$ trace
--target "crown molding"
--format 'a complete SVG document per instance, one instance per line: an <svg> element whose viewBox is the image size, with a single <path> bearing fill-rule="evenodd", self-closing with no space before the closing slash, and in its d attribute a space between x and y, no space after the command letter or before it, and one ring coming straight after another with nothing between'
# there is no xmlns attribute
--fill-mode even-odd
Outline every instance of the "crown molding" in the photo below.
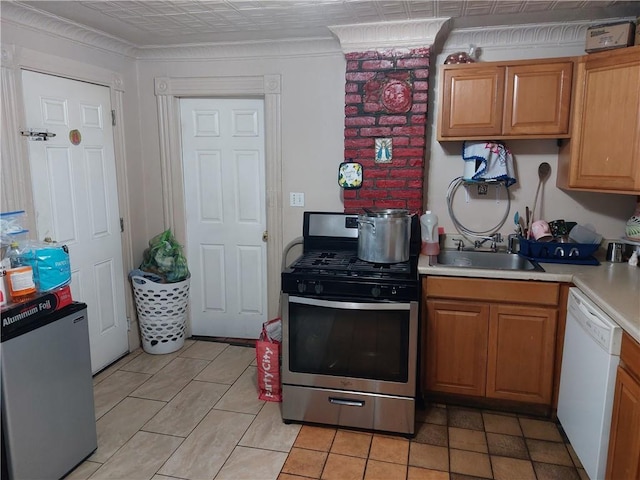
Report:
<svg viewBox="0 0 640 480"><path fill-rule="evenodd" d="M45 13L24 5L19 5L2 1L1 21L29 29L72 41L96 49L129 57L135 57L135 46L121 40L85 26Z"/></svg>
<svg viewBox="0 0 640 480"><path fill-rule="evenodd" d="M161 60L182 61L192 61L196 60L209 61L213 59L236 59L280 57L316 56L341 53L340 47L333 37L324 37L322 38L305 38L274 41L250 42L234 42L211 44L172 46L168 47L146 47L138 48L136 52L136 59L147 61Z"/></svg>
<svg viewBox="0 0 640 480"><path fill-rule="evenodd" d="M514 26L508 26L478 27L452 30L443 47L443 52L448 52L467 49L472 44L482 48L495 48L499 47L515 49L556 46L584 46L586 37L586 30L595 24L593 20L584 20L580 21L532 24L525 24ZM598 23L609 23L627 20L634 20L631 18L598 19Z"/></svg>
<svg viewBox="0 0 640 480"><path fill-rule="evenodd" d="M332 26L328 27L338 38L344 53L359 52L392 48L397 49L407 49L431 46L434 42L443 25L450 21L450 17L421 20L413 20Z"/></svg>

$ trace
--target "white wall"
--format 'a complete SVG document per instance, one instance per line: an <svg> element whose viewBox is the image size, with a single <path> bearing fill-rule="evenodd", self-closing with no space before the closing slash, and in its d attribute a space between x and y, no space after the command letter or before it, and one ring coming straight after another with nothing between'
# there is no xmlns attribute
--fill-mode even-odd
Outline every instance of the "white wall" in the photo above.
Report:
<svg viewBox="0 0 640 480"><path fill-rule="evenodd" d="M141 131L143 149L141 160L143 164L148 227L151 233L162 228L161 187L156 99L153 89L154 77L179 77L229 76L278 74L282 77L281 101L282 123L282 172L283 236L285 244L302 234L302 213L306 210L343 211L341 191L337 184L338 167L343 157L345 59L336 40L334 50L325 54L257 57L233 59L139 61L139 91L142 118ZM304 208L289 206L289 192L301 192L305 194Z"/></svg>
<svg viewBox="0 0 640 480"><path fill-rule="evenodd" d="M556 140L514 140L505 142L512 152L518 182L509 189L512 201L507 221L499 231L504 235L515 232L513 218L516 211L524 215L526 206L532 207L538 182L537 168L541 162L548 162L552 168L551 175L540 192L536 217L548 220L563 219L583 224L590 223L606 238L618 238L624 234L624 224L634 211L636 197L632 195L605 194L584 192L567 192L556 187L557 161L558 149ZM432 100L429 113L430 131L428 140L429 150L426 207L438 213L440 227L444 227L446 233L457 233L447 210L446 193L451 180L463 174L462 142L439 142L435 139L437 128L439 84L440 69L447 55L462 48L448 46L446 41L440 54L433 53L431 59L430 96ZM478 197L473 189L467 203L462 186L454 196L454 214L463 225L475 231L486 231L498 224L506 208L504 189L501 202L497 202L495 192L491 188L487 197ZM583 44L567 45L560 44L541 48L524 48L520 45L514 46L485 47L478 45L481 49L480 61L494 61L573 56L584 55Z"/></svg>

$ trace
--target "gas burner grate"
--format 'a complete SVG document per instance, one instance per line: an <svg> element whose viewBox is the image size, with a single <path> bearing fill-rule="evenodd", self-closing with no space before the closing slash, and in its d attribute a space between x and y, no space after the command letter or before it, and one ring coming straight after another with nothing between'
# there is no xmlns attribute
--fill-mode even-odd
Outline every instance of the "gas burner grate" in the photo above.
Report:
<svg viewBox="0 0 640 480"><path fill-rule="evenodd" d="M409 262L396 263L392 264L383 264L367 262L358 258L352 251L341 251L327 252L323 251L315 252L307 252L290 266L291 268L306 271L309 273L317 273L339 275L349 275L356 276L365 274L376 275L384 275L405 274L410 273L410 266Z"/></svg>

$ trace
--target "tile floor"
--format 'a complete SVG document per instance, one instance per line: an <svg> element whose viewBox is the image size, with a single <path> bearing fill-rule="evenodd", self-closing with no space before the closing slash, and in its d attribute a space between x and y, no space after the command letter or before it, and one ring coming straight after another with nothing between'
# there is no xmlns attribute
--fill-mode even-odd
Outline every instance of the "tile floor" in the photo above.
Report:
<svg viewBox="0 0 640 480"><path fill-rule="evenodd" d="M167 355L150 355L140 350L131 353L94 377L98 450L68 475L67 479L210 479L258 480L351 479L464 480L481 479L514 480L588 479L571 447L553 422L507 414L439 405L433 405L417 412L416 436L410 441L403 437L332 428L281 423L279 404L257 400L255 349L229 344L188 339L181 350Z"/></svg>

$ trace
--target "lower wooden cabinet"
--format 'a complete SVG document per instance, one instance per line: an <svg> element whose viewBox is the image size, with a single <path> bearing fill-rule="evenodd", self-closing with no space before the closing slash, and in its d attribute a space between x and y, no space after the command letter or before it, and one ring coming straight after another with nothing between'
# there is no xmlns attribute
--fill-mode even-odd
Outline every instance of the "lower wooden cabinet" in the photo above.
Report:
<svg viewBox="0 0 640 480"><path fill-rule="evenodd" d="M489 327L489 305L466 302L457 302L433 300L427 300L426 345L424 349L426 353L426 368L427 390L466 395L484 396L486 389L486 370Z"/></svg>
<svg viewBox="0 0 640 480"><path fill-rule="evenodd" d="M550 305L527 305L523 282L478 279L486 289L487 283L496 282L496 297L491 301L478 301L473 293L468 293L470 300L458 300L464 292L479 292L468 278L458 282L438 277L427 277L424 282L423 329L423 389L430 392L491 398L518 402L548 405L552 404L558 316L558 284L548 284L548 297L541 296L541 301ZM440 298L432 297L430 292L434 292ZM433 284L441 279L444 283Z"/></svg>
<svg viewBox="0 0 640 480"><path fill-rule="evenodd" d="M617 370L616 384L612 417L606 476L606 480L615 480L640 479L640 345L625 333L622 341L621 364Z"/></svg>
<svg viewBox="0 0 640 480"><path fill-rule="evenodd" d="M543 404L550 404L552 395L557 314L557 309L539 307L497 304L491 306L491 315L489 327L489 342L487 370L487 386L486 397Z"/></svg>

